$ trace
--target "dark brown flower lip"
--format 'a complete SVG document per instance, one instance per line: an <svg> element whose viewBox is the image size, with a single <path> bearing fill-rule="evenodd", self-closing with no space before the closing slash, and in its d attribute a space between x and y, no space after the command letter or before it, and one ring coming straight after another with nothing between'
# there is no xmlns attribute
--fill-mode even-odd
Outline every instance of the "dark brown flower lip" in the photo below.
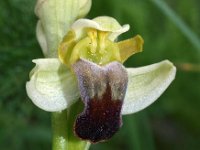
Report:
<svg viewBox="0 0 200 150"><path fill-rule="evenodd" d="M75 64L74 63L73 68L78 80L81 98L84 103L85 107L83 112L78 115L74 124L74 129L75 135L84 140L87 140L93 143L101 142L109 139L118 131L122 124L121 110L127 86L128 78L127 73L125 69L121 64L117 62L113 62L105 66L101 67L97 65L86 60L80 60Z"/></svg>

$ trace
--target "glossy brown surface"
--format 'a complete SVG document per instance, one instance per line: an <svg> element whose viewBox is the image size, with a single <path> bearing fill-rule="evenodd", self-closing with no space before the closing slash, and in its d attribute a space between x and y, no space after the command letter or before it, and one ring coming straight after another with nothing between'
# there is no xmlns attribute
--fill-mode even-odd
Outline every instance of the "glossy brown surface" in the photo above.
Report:
<svg viewBox="0 0 200 150"><path fill-rule="evenodd" d="M101 99L94 98L87 101L84 112L79 115L75 123L74 129L77 136L85 140L88 140L94 143L106 140L110 138L118 131L121 126L122 123L121 118L121 113L120 115L122 105L122 101L118 100L112 100L111 91L111 89L109 85L107 85L107 89L105 94L103 95Z"/></svg>

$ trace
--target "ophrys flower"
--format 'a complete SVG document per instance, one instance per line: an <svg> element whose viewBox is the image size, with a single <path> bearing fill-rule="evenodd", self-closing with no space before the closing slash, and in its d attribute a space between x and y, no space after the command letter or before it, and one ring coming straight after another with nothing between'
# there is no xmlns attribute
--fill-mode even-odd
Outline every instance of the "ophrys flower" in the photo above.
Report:
<svg viewBox="0 0 200 150"><path fill-rule="evenodd" d="M70 107L80 96L85 105L85 109L77 118L74 126L76 134L81 138L95 143L96 142L103 141L112 137L121 126L121 114L130 114L145 108L156 100L164 91L174 79L176 70L172 63L166 60L159 63L144 67L138 68L125 68L122 64L127 58L133 54L142 50L143 40L139 35L133 38L121 42L117 42L117 38L121 33L125 32L129 29L128 25L121 26L116 20L110 17L98 17L93 20L83 19L77 20L72 26L70 31L65 36L60 44L58 49L59 59L55 58L47 59L40 59L34 60L36 66L32 71L30 75L30 80L27 84L27 92L29 96L36 105L42 109L53 112L60 111Z"/></svg>

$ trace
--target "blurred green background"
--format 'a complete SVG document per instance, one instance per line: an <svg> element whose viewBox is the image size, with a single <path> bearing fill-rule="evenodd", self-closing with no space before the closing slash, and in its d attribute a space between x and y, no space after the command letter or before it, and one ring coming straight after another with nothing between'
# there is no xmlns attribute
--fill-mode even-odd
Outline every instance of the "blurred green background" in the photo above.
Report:
<svg viewBox="0 0 200 150"><path fill-rule="evenodd" d="M131 30L123 35L121 39L127 38L137 34L141 34L145 41L144 52L134 55L127 61L125 65L131 67L141 66L151 64L166 59L171 60L178 67L176 79L162 96L152 105L146 109L135 114L123 117L124 123L120 131L109 142L94 145L90 148L93 150L111 149L118 150L181 150L200 150L200 41L198 37L200 37L200 0L93 0L93 6L88 16L90 18L102 15L106 15L114 17L122 24L130 24ZM35 28L37 20L34 11L35 0L1 0L0 3L0 99L0 150L47 150L51 149L51 119L50 114L34 106L27 96L25 89L25 82L29 80L28 75L30 71L35 65L30 61L35 58L39 58L43 57L42 53L35 36Z"/></svg>

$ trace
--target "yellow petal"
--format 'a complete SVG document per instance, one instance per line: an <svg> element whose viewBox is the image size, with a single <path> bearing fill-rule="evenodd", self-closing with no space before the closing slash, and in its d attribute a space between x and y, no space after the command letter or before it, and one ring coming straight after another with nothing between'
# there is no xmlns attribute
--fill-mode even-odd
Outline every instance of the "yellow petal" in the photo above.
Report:
<svg viewBox="0 0 200 150"><path fill-rule="evenodd" d="M143 38L139 35L138 35L134 37L123 41L117 43L120 50L121 60L123 62L125 62L130 56L134 54L142 51L144 42Z"/></svg>
<svg viewBox="0 0 200 150"><path fill-rule="evenodd" d="M58 50L58 54L60 61L64 64L69 65L69 60L71 56L72 51L76 43L75 37L75 33L72 29L71 31L69 31L67 35L63 38L63 40L59 46Z"/></svg>

